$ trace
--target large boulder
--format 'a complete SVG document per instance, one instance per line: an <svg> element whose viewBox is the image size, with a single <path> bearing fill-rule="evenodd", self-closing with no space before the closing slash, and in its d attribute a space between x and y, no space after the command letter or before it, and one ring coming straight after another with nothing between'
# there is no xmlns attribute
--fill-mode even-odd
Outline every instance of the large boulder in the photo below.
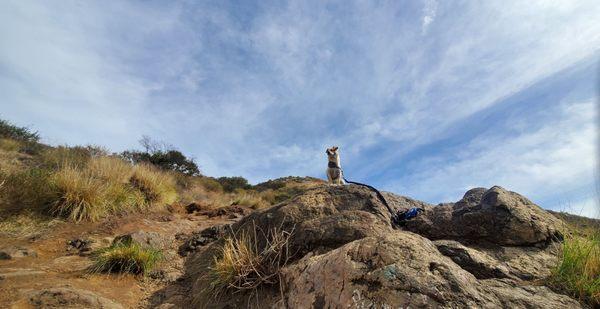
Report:
<svg viewBox="0 0 600 309"><path fill-rule="evenodd" d="M541 278L551 267L549 257L556 255L549 244L560 238L562 223L522 196L499 187L470 190L458 203L435 206L405 197L383 193L393 212L419 207L426 209L424 213L406 222L405 228L391 226L390 212L374 192L368 188L353 185L343 186L320 185L306 190L292 199L267 209L250 214L226 229L219 237L243 234L256 238L256 248L262 248L267 241L266 232L275 229L289 233L289 259L280 274L280 285L264 286L259 291L260 297L250 292L228 291L218 300L210 296L210 276L207 275L224 242L220 239L193 250L186 262L186 272L170 291L190 291L192 302L183 302L175 292L173 296L157 295L158 303L178 307L194 306L213 308L246 306L249 301L260 301L259 307L319 308L360 307L438 307L442 308L479 307L578 308L577 302L566 296L557 294L542 286L534 286L522 280Z"/></svg>
<svg viewBox="0 0 600 309"><path fill-rule="evenodd" d="M425 236L431 239L458 239L463 241L484 242L501 245L521 246L528 245L544 246L553 241L562 239L563 222L539 207L520 194L506 190L498 186L495 186L485 192L480 188L468 191L462 200L452 205L443 205L432 207L426 207L426 213L406 223L407 229Z"/></svg>
<svg viewBox="0 0 600 309"><path fill-rule="evenodd" d="M351 241L369 236L382 235L393 231L391 224L389 212L378 198L374 192L367 188L353 185L347 186L334 186L324 185L311 189L289 201L263 211L250 214L232 226L230 230L236 233L243 231L251 233L257 228L263 232L275 228L294 232L290 244L292 250L302 255L316 249L327 250L338 247Z"/></svg>

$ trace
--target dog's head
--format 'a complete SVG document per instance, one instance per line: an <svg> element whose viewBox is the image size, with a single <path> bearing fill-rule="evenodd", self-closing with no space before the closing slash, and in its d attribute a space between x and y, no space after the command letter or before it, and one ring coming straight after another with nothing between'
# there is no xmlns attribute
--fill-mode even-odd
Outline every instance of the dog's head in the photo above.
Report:
<svg viewBox="0 0 600 309"><path fill-rule="evenodd" d="M333 146L333 147L326 149L326 153L328 156L328 157L330 160L335 159L335 158L338 154L338 148L337 146Z"/></svg>

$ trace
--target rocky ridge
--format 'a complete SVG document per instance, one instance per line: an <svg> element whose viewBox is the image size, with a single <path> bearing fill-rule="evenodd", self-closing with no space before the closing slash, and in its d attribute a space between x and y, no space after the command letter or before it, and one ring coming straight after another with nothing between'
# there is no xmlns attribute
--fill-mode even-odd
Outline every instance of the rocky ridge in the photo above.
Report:
<svg viewBox="0 0 600 309"><path fill-rule="evenodd" d="M206 279L206 275L223 241L218 241L193 249L186 261L184 274L178 281L156 293L153 304L162 308L182 308L187 306L217 308L242 306L284 308L339 308L343 307L366 308L408 307L413 308L451 308L466 307L487 308L504 307L551 308L578 308L580 304L567 296L556 293L535 281L546 277L557 260L558 243L563 238L564 223L523 196L496 186L489 189L479 188L468 191L459 202L435 206L406 197L384 192L385 199L396 212L419 206L426 211L398 228L391 226L389 212L373 192L367 188L353 185L341 186L319 185L289 200L267 209L249 215L224 229L223 235L277 228L292 233L289 244L293 257L281 271L280 286L265 287L254 293L238 292L216 299L206 293L210 284Z"/></svg>

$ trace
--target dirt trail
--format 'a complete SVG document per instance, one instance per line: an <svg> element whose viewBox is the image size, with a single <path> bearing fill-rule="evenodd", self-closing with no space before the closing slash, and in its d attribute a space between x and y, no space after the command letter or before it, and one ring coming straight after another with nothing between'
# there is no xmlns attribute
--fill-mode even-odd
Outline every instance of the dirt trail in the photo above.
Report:
<svg viewBox="0 0 600 309"><path fill-rule="evenodd" d="M21 247L35 251L37 256L29 256L0 261L0 308L33 308L29 301L29 294L33 291L50 288L66 287L90 291L114 301L128 308L143 307L147 297L166 284L158 280L140 276L126 275L88 274L86 269L91 263L89 256L80 256L75 252L67 250L67 242L72 239L93 237L95 239L105 239L107 243L115 236L137 231L154 232L172 237L179 233L187 234L213 225L233 222L233 219L212 218L183 214L173 214L165 212L144 215L130 215L118 218L110 218L98 223L82 223L76 224L65 222L53 227L48 233L34 238L0 238L0 248ZM177 255L175 250L171 249L164 253L169 257L165 263L172 265L183 264L183 259ZM175 243L170 248L175 248L179 245Z"/></svg>

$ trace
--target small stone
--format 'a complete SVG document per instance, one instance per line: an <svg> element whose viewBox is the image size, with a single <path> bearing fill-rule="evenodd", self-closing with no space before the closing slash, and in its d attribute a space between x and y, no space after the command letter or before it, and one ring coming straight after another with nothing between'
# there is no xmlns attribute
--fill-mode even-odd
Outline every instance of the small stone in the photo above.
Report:
<svg viewBox="0 0 600 309"><path fill-rule="evenodd" d="M33 250L28 248L20 247L10 247L8 248L0 249L0 260L4 260L16 258L31 257L37 257L37 253Z"/></svg>

